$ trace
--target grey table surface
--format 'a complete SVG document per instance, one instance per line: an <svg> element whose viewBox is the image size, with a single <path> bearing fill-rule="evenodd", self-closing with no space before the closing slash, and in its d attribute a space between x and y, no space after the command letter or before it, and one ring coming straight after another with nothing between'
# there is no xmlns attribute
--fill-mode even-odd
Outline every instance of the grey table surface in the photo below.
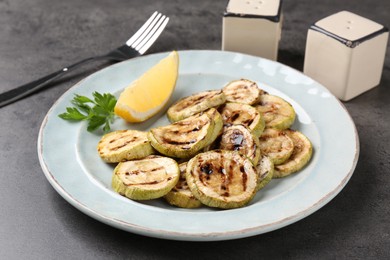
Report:
<svg viewBox="0 0 390 260"><path fill-rule="evenodd" d="M344 104L355 122L360 140L360 156L355 172L347 185L332 201L316 212L302 220L281 229L257 236L234 240L215 242L189 242L164 240L137 235L112 228L89 217L66 202L52 187L46 179L40 167L37 152L37 138L41 122L51 106L67 89L86 76L110 64L106 63L93 63L56 82L55 86L18 102L0 109L0 259L169 259L173 258L198 259L248 259L271 258L302 259L322 258L357 259L390 259L390 51L388 46L381 82L379 86ZM190 1L117 0L113 1L95 0L0 0L0 92L14 88L85 57L104 52L118 46L156 9L170 16L171 20L166 30L156 44L150 49L150 53L191 49L221 49L222 14L227 2L206 0ZM386 0L328 0L324 1L297 0L284 2L283 9L285 17L278 61L302 71L307 30L313 22L341 10L348 10L390 27L390 2Z"/></svg>

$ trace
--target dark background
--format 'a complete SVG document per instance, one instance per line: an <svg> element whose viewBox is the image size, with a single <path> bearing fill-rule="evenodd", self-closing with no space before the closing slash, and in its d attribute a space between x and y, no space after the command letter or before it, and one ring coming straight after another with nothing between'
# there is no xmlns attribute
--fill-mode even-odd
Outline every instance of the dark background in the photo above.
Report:
<svg viewBox="0 0 390 260"><path fill-rule="evenodd" d="M381 84L370 91L344 104L355 122L360 138L360 157L355 172L350 181L337 197L317 212L294 224L272 232L244 239L216 242L186 242L163 240L141 236L121 231L101 223L83 214L60 197L47 181L39 165L36 148L39 127L45 115L57 98L71 86L91 73L104 67L110 63L93 63L57 82L56 86L0 109L0 259L117 259L168 259L172 258L199 259L249 259L272 258L295 259L390 259L390 104L390 52L388 46ZM121 44L156 10L168 15L171 19L166 30L149 52L192 49L220 49L221 43L222 15L227 2L207 0L187 1L119 0L110 1L97 0L0 0L0 93L38 78L86 57L105 52ZM347 10L390 27L390 0L321 0L286 0L283 5L284 19L282 38L280 43L279 61L302 71L307 30L312 23L324 17L342 10Z"/></svg>

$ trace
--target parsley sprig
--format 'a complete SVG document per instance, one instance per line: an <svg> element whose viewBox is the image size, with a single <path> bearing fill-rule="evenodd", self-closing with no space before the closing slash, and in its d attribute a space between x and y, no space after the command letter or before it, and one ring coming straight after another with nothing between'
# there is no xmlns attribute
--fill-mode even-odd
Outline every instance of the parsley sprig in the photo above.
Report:
<svg viewBox="0 0 390 260"><path fill-rule="evenodd" d="M82 121L87 120L88 122L87 130L91 132L103 126L103 131L106 132L110 131L110 124L112 124L115 118L114 110L117 100L112 94L108 93L101 94L97 92L93 92L93 99L88 98L88 97L76 94L75 95L71 102L76 107L67 107L65 112L58 115L61 119L72 121Z"/></svg>

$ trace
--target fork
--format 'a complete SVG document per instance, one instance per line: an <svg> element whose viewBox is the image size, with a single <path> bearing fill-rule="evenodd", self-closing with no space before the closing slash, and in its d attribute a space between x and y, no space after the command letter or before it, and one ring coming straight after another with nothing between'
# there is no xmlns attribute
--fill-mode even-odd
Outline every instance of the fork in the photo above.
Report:
<svg viewBox="0 0 390 260"><path fill-rule="evenodd" d="M34 81L0 94L0 108L23 98L47 86L51 82L67 73L84 64L93 61L100 60L123 61L127 59L142 55L147 51L160 35L166 26L170 18L156 11L151 16L130 39L127 40L125 44L103 55L96 56L87 58L69 66L63 68L46 76Z"/></svg>

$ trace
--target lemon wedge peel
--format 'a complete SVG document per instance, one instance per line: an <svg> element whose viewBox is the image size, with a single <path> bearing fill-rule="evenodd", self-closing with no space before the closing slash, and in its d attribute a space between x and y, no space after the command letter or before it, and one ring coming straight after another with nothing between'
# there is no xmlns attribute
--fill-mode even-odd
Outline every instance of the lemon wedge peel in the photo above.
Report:
<svg viewBox="0 0 390 260"><path fill-rule="evenodd" d="M179 64L179 56L177 51L172 51L168 56L162 59L155 65L147 71L136 80L131 83L120 95L114 110L115 114L127 121L132 123L137 122L143 122L159 112L166 104L172 95L175 88L178 76Z"/></svg>

